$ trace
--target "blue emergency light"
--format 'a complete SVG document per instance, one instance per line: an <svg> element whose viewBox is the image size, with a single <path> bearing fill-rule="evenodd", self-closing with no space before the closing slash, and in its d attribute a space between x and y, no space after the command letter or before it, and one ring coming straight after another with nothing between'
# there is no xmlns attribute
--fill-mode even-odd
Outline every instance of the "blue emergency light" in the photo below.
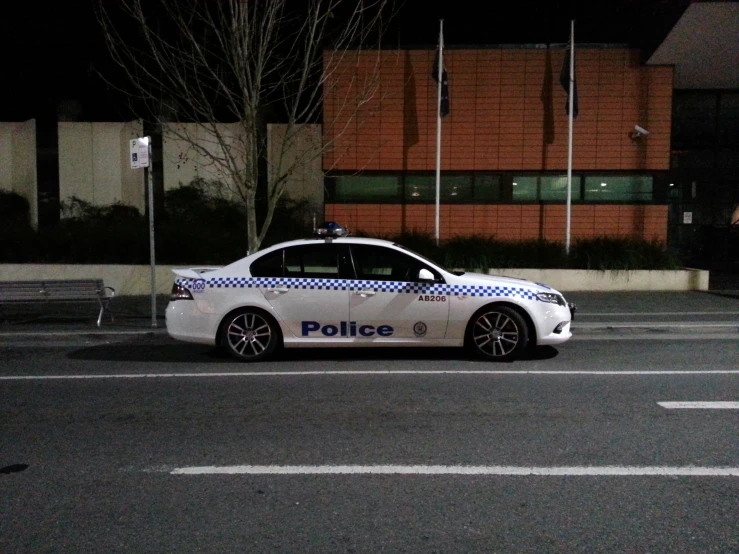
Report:
<svg viewBox="0 0 739 554"><path fill-rule="evenodd" d="M324 222L314 230L314 236L321 238L325 238L327 242L332 240L333 238L337 238L347 236L349 233L347 229L335 222Z"/></svg>

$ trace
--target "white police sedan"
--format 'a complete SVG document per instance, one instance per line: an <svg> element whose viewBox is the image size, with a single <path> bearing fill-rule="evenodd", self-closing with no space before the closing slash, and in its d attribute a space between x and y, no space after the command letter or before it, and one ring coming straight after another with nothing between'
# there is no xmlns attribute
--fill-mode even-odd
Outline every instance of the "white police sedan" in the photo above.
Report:
<svg viewBox="0 0 739 554"><path fill-rule="evenodd" d="M166 311L166 325L170 337L183 341L222 346L238 359L245 361L263 360L273 354L278 347L335 347L404 346L467 347L480 357L493 360L511 360L520 356L529 345L557 345L571 338L570 324L576 308L557 291L531 281L465 272L453 272L400 245L386 240L350 237L341 226L329 222L317 229L315 238L279 243L221 268L176 269L171 298Z"/></svg>

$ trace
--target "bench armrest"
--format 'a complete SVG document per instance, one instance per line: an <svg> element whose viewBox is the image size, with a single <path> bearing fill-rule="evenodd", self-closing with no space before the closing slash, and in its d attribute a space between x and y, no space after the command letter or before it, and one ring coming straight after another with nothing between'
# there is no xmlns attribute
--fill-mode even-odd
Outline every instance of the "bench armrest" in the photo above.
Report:
<svg viewBox="0 0 739 554"><path fill-rule="evenodd" d="M108 286L104 286L101 290L100 292L104 294L102 295L107 298L111 298L115 296L115 289L112 287ZM106 290L110 291L112 293L107 295Z"/></svg>

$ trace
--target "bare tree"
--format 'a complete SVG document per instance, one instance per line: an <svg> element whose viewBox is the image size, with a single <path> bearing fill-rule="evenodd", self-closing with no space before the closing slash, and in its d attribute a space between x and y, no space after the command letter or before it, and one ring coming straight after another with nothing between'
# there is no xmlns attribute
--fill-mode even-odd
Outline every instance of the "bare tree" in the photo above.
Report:
<svg viewBox="0 0 739 554"><path fill-rule="evenodd" d="M166 136L179 141L199 156L245 206L247 215L247 254L258 250L271 224L276 206L291 175L302 165L316 159L338 139L355 127L357 118L367 117L370 106L378 106L381 53L379 43L390 9L389 0L307 0L295 3L284 0L126 0L117 3L98 0L97 12L111 56L127 78L130 96L146 108L147 118L160 125ZM268 158L270 166L265 215L257 221L258 163ZM264 123L267 113L284 126L281 139L268 156ZM317 145L300 140L299 135L303 123L322 123L324 140ZM331 110L323 112L324 98L331 97ZM172 124L173 113L180 120ZM377 53L368 57L367 50Z"/></svg>

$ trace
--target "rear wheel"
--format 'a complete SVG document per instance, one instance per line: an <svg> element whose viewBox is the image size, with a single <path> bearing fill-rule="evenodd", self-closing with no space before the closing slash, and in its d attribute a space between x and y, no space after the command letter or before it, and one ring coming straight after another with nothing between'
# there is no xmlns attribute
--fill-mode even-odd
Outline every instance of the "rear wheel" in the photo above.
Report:
<svg viewBox="0 0 739 554"><path fill-rule="evenodd" d="M518 358L526 348L528 341L528 328L524 319L516 310L507 306L496 306L492 305L477 312L473 317L469 326L467 339L468 345L477 356L486 359L502 361L508 361Z"/></svg>
<svg viewBox="0 0 739 554"><path fill-rule="evenodd" d="M229 315L224 322L222 344L234 358L243 361L256 361L268 358L275 350L278 340L278 331L275 324L270 318L255 310L245 309Z"/></svg>

